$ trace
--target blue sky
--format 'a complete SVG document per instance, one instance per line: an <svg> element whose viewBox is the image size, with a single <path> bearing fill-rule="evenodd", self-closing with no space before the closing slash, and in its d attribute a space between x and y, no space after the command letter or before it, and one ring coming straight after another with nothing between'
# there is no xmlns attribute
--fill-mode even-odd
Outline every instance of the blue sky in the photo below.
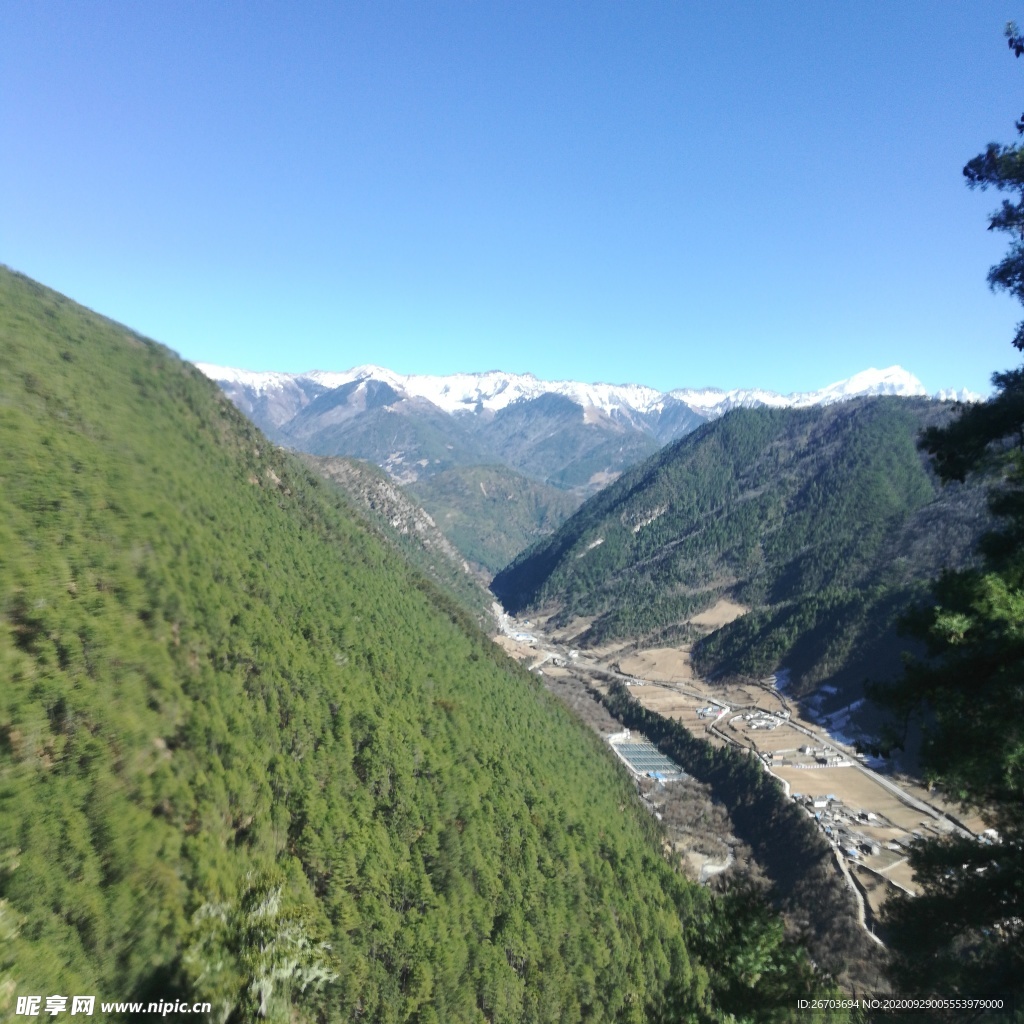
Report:
<svg viewBox="0 0 1024 1024"><path fill-rule="evenodd" d="M902 364L932 389L957 385L987 392L990 373L1015 363L1010 339L1021 308L987 289L985 274L1007 245L984 228L997 198L965 189L960 168L989 141L1011 142L1024 104L1024 65L1007 50L1001 27L1024 12L997 3L625 2L118 3L8 0L0 7L0 260L195 359L261 370L341 369L369 361L408 373L504 369L553 378L645 383L656 387L760 385L782 391L813 389L872 365Z"/></svg>

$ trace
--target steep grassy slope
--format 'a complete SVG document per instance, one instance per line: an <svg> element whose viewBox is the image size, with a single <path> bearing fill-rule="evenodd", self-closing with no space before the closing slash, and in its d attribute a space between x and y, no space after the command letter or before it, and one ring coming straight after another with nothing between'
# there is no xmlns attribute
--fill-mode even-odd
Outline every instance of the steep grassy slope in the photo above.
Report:
<svg viewBox="0 0 1024 1024"><path fill-rule="evenodd" d="M94 993L101 999L211 999L216 1020L549 1021L719 1018L714 1006L750 997L762 971L764 1003L795 1006L790 980L804 972L790 954L752 933L753 974L742 933L703 893L684 886L660 857L652 820L637 808L626 779L592 738L464 619L462 612L338 504L318 478L267 442L199 373L169 352L19 276L0 269L0 913L0 1010L9 1011L15 994ZM733 935L729 954L710 976L688 954L683 932L711 954L718 934Z"/></svg>
<svg viewBox="0 0 1024 1024"><path fill-rule="evenodd" d="M494 579L493 590L512 610L554 602L565 618L577 614L597 617L584 642L616 638L656 638L677 633L685 619L725 592L758 610L710 638L696 653L704 671L756 675L788 664L807 685L841 669L856 648L862 651L889 630L896 613L951 552L938 527L963 538L962 555L985 517L979 502L946 494L941 500L914 444L922 424L946 412L928 401L879 398L808 410L737 410L663 450L585 504L554 536L525 553Z"/></svg>
<svg viewBox="0 0 1024 1024"><path fill-rule="evenodd" d="M520 552L540 538L550 534L580 505L583 497L530 479L512 470L499 466L476 466L449 470L408 486L409 490L424 506L444 533L466 558L494 572L504 567Z"/></svg>

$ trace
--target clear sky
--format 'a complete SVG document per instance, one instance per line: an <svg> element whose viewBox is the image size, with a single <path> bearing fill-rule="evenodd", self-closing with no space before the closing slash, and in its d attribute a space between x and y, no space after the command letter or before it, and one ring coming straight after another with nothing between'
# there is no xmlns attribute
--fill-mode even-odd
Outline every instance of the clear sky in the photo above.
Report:
<svg viewBox="0 0 1024 1024"><path fill-rule="evenodd" d="M341 369L371 361L408 374L504 369L547 377L671 387L760 385L781 391L813 389L869 366L904 365L931 389L961 385L987 393L990 373L1015 363L1010 341L1021 308L984 282L1008 240L984 230L996 196L967 191L960 170L989 141L1010 142L1024 105L1024 59L1015 61L1002 36L1003 23L1024 13L1008 4L887 2L523 2L117 2L6 0L0 5L0 260L195 359L253 369Z"/></svg>

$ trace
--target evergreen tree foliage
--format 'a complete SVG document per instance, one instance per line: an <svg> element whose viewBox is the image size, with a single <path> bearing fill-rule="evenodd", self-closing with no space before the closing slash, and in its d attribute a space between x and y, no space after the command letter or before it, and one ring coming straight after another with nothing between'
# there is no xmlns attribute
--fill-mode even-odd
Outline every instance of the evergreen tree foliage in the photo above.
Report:
<svg viewBox="0 0 1024 1024"><path fill-rule="evenodd" d="M8 270L0 271L0 1012L22 994L94 994L100 999L211 1001L219 1021L532 1022L724 1020L731 967L700 963L686 943L698 919L728 912L672 871L660 850L660 834L607 750L478 630L458 605L432 585L302 464L268 444L211 382L163 348ZM802 974L781 972L778 984L807 992Z"/></svg>
<svg viewBox="0 0 1024 1024"><path fill-rule="evenodd" d="M947 572L934 585L935 603L910 619L910 631L926 643L928 657L911 662L900 685L882 697L905 717L923 709L925 737L922 759L925 771L963 801L980 807L999 832L994 840L955 839L920 843L910 859L925 893L918 898L893 901L888 914L896 946L894 973L904 991L1015 997L1018 1017L1024 1016L1024 431L1024 368L994 375L995 393L987 403L965 408L948 427L926 431L921 440L944 480L959 480L982 473L997 480L990 493L990 507L998 525L981 540L982 565L969 571ZM1010 233L1010 253L990 271L989 281L1024 301L1024 149L993 144L964 167L969 186L1012 192L1016 202L1005 201L991 219L989 228ZM1014 27L1007 29L1011 50L1022 53L1021 38ZM1024 325L1013 340L1018 349L1024 348Z"/></svg>
<svg viewBox="0 0 1024 1024"><path fill-rule="evenodd" d="M370 463L338 456L315 456L298 454L298 458L338 488L351 505L353 513L366 519L385 540L396 548L411 565L453 598L484 631L494 628L493 597L479 578L472 574L462 555L437 527L423 507L384 472Z"/></svg>
<svg viewBox="0 0 1024 1024"><path fill-rule="evenodd" d="M449 469L410 485L406 488L428 511L445 534L466 558L493 573L505 566L521 551L540 538L552 533L582 503L582 496L529 478L504 466L474 466Z"/></svg>
<svg viewBox="0 0 1024 1024"><path fill-rule="evenodd" d="M949 407L925 400L876 398L805 410L737 409L671 445L592 498L549 539L538 542L495 577L491 587L510 610L551 605L558 609L560 623L578 615L594 619L580 645L625 638L651 643L687 636L680 624L727 593L753 611L695 646L697 668L707 675L759 677L786 665L799 691L846 670L860 682L869 656L877 672L884 642L895 650L885 653L899 671L894 624L900 609L918 593L949 553L949 539L966 554L985 510L970 503L970 487L941 498L914 441L921 428L949 417Z"/></svg>

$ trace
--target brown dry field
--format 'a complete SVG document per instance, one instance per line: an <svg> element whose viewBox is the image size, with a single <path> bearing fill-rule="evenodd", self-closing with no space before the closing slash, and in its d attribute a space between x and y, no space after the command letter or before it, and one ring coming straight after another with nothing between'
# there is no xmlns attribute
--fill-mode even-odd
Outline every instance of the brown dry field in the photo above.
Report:
<svg viewBox="0 0 1024 1024"><path fill-rule="evenodd" d="M576 617L570 621L568 625L559 629L552 629L548 634L552 640L561 643L568 643L586 631L593 622L593 618ZM546 631L547 624L552 616L548 615L543 619Z"/></svg>
<svg viewBox="0 0 1024 1024"><path fill-rule="evenodd" d="M769 711L779 704L758 687L709 687L699 680L691 679L682 684L691 693L684 693L658 685L634 686L630 691L644 707L680 721L695 733L704 732L715 719L700 719L697 714L698 708L707 706L710 699L737 704L756 704ZM799 746L811 741L804 735L784 725L772 731L752 731L740 720L731 729L728 724L731 713L717 725L726 734L745 744L753 742L758 751L787 749L796 750ZM644 678L651 679L650 674L645 674Z"/></svg>
<svg viewBox="0 0 1024 1024"><path fill-rule="evenodd" d="M721 598L713 607L691 617L688 621L693 625L713 630L721 627L748 613L750 609L727 599Z"/></svg>
<svg viewBox="0 0 1024 1024"><path fill-rule="evenodd" d="M536 656L536 648L531 645L517 641L510 637L503 634L498 634L493 638L495 643L499 646L510 656L517 660L528 656L532 657Z"/></svg>
<svg viewBox="0 0 1024 1024"><path fill-rule="evenodd" d="M731 709L756 708L771 713L785 709L783 701L777 694L752 684L709 685L691 674L690 678L675 680L662 678L662 674L650 671L639 672L633 670L633 660L653 655L660 657L665 648L641 652L621 660L620 665L624 673L655 682L677 682L683 689L700 696L694 699L680 693L681 698L695 702L694 706L705 706L710 699L726 705ZM635 690L642 700L647 688ZM803 742L813 742L808 739Z"/></svg>
<svg viewBox="0 0 1024 1024"><path fill-rule="evenodd" d="M920 886L915 882L912 870L908 862L904 862L891 869L886 872L886 876L898 885L910 890L916 893L920 893Z"/></svg>
<svg viewBox="0 0 1024 1024"><path fill-rule="evenodd" d="M621 641L619 642L613 642L600 646L587 648L585 654L595 662L607 662L629 645L627 641Z"/></svg>
<svg viewBox="0 0 1024 1024"><path fill-rule="evenodd" d="M802 769L791 767L774 767L773 771L790 783L793 791L807 795L834 794L848 809L870 811L883 816L899 829L909 832L921 828L922 821L932 825L932 819L923 812L907 806L854 766L842 768ZM868 832L868 826L861 831Z"/></svg>
<svg viewBox="0 0 1024 1024"><path fill-rule="evenodd" d="M870 857L870 866L881 873L886 874L896 865L906 860L906 856L903 852L891 851L883 846L880 854ZM865 830L866 833L872 832L876 832L879 830Z"/></svg>
<svg viewBox="0 0 1024 1024"><path fill-rule="evenodd" d="M741 685L736 684L715 688L714 694L717 698L732 707L755 707L768 712L783 710L785 706L781 697L773 691L754 685Z"/></svg>
<svg viewBox="0 0 1024 1024"><path fill-rule="evenodd" d="M636 697L643 706L665 716L680 719L689 727L696 719L696 708L705 704L703 700L660 686L648 685L641 687L631 687L630 693Z"/></svg>
<svg viewBox="0 0 1024 1024"><path fill-rule="evenodd" d="M784 754L788 759L799 760L806 756L798 753L800 747L809 744L813 744L809 737L784 724L773 730L751 730L746 726L742 734L748 738L758 751L767 751Z"/></svg>
<svg viewBox="0 0 1024 1024"><path fill-rule="evenodd" d="M619 663L622 673L654 681L689 683L694 680L694 675L688 645L678 647L656 648L640 651L621 659Z"/></svg>
<svg viewBox="0 0 1024 1024"><path fill-rule="evenodd" d="M677 693L677 699L689 706L704 706L712 699L734 708L751 706L770 712L782 710L784 706L781 697L755 685L721 685L711 686L693 675L688 647L674 648L657 648L639 651L619 660L621 673L651 682L677 684L689 693ZM634 688L634 693L645 705L652 692L664 694L671 692L662 687Z"/></svg>
<svg viewBox="0 0 1024 1024"><path fill-rule="evenodd" d="M858 832L869 838L877 840L883 847L882 852L871 860L871 864L878 869L894 863L904 858L905 854L887 849L886 844L892 840L896 840L905 845L910 838L906 828L894 825L892 827L880 824L866 824L858 821L852 827Z"/></svg>
<svg viewBox="0 0 1024 1024"><path fill-rule="evenodd" d="M804 756L797 752L800 746L811 741L806 736L794 730L782 725L773 730L753 730L742 719L732 722L734 715L731 711L718 724L720 729L746 745L750 746L758 752L786 752L785 757L798 760Z"/></svg>
<svg viewBox="0 0 1024 1024"><path fill-rule="evenodd" d="M570 672L568 668L555 666L550 662L546 662L541 667L545 675L558 679L570 678Z"/></svg>
<svg viewBox="0 0 1024 1024"><path fill-rule="evenodd" d="M935 791L929 792L926 787L904 776L900 776L896 781L905 790L916 798L929 803L950 815L975 834L982 832L988 825L976 808L963 809L957 802L948 800L939 792Z"/></svg>
<svg viewBox="0 0 1024 1024"><path fill-rule="evenodd" d="M851 869L861 884L866 894L867 900L876 919L878 918L885 900L894 890L889 884L870 872L856 865L851 865Z"/></svg>

